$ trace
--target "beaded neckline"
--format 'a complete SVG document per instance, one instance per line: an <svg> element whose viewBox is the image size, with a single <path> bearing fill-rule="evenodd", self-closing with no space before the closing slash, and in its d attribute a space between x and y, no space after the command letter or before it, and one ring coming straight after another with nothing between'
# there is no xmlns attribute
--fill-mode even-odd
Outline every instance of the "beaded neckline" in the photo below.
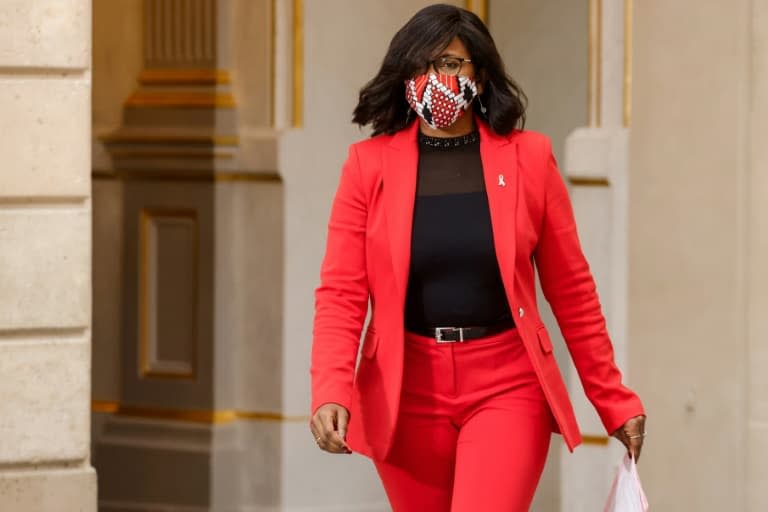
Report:
<svg viewBox="0 0 768 512"><path fill-rule="evenodd" d="M420 132L418 134L418 144L440 149L450 149L477 143L479 140L479 131L474 131L464 135L453 137L435 137L426 135Z"/></svg>

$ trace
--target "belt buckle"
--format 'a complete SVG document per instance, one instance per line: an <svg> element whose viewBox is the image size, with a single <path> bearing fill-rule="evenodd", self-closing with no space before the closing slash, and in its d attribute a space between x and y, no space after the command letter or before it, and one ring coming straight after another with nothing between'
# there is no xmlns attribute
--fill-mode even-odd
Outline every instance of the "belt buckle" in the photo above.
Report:
<svg viewBox="0 0 768 512"><path fill-rule="evenodd" d="M464 332L462 327L435 327L435 338L437 343L445 343L464 342ZM447 340L443 339L443 332L447 331L459 331L459 340Z"/></svg>

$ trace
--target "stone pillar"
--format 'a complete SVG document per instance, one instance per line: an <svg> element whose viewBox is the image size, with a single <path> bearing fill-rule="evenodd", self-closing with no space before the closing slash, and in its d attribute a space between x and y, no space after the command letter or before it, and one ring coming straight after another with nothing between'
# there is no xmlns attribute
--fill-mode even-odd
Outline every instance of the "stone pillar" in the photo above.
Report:
<svg viewBox="0 0 768 512"><path fill-rule="evenodd" d="M634 110L631 138L630 209L630 308L629 325L633 354L630 367L649 406L649 434L641 472L652 510L761 511L768 507L764 486L768 475L768 411L766 369L768 362L768 241L767 237L768 157L764 141L768 135L768 32L767 28L768 3L764 0L735 0L727 4L690 1L672 2L653 0L636 3Z"/></svg>
<svg viewBox="0 0 768 512"><path fill-rule="evenodd" d="M768 308L768 150L763 142L768 135L768 0L753 0L749 31L751 38L751 110L750 123L748 196L747 233L747 263L744 282L752 284L747 286L749 315L747 338L748 380L747 392L746 446L751 447L746 452L746 511L751 512L768 510L768 495L764 491L764 484L768 479L768 398L765 393L768 388L768 375L765 370L768 366L768 317L765 313Z"/></svg>
<svg viewBox="0 0 768 512"><path fill-rule="evenodd" d="M631 388L632 380L626 371L628 361L627 342L627 230L629 91L631 72L631 40L626 30L631 27L631 0L589 0L588 125L575 130L566 138L565 153L561 167L569 184L581 242L596 281L614 348L617 363L624 372L625 381ZM561 451L561 509L568 512L599 510L603 507L616 466L623 454L623 445L607 436L594 408L586 398L574 367L568 373L568 385L585 442L571 455L564 446Z"/></svg>
<svg viewBox="0 0 768 512"><path fill-rule="evenodd" d="M247 87L271 92L269 52L256 51L271 45L272 3L222 0L144 0L144 67L135 92L125 101L122 126L103 137L110 159L96 175L122 183L120 226L122 280L120 284L120 387L114 413L105 420L97 444L101 509L106 511L175 509L225 511L277 506L280 488L275 474L279 470L281 403L282 187L268 156L275 152L269 105L247 97L248 128L263 135L247 139L250 157L241 156L239 108L234 96L230 70L235 54L235 19L254 30L254 64L260 68ZM103 225L95 254L108 254L110 240Z"/></svg>
<svg viewBox="0 0 768 512"><path fill-rule="evenodd" d="M231 4L229 0L144 0L144 69L138 78L139 88L126 100L123 124L119 130L103 138L108 146L115 170L138 171L173 170L180 174L207 175L216 170L236 170L238 145L236 108L231 88L230 66L232 50L230 42Z"/></svg>
<svg viewBox="0 0 768 512"><path fill-rule="evenodd" d="M89 433L91 292L90 229L91 221L90 176L90 0L8 0L0 3L0 146L3 163L0 180L0 510L20 512L96 511L96 476L90 463Z"/></svg>

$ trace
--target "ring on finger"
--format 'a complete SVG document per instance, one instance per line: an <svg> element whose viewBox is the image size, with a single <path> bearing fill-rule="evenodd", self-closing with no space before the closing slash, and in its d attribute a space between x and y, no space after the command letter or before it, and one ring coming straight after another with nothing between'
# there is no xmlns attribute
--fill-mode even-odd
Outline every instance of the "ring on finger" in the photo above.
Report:
<svg viewBox="0 0 768 512"><path fill-rule="evenodd" d="M635 435L629 435L628 437L629 439L633 439L642 438L646 436L647 434L648 433L644 432L643 433Z"/></svg>

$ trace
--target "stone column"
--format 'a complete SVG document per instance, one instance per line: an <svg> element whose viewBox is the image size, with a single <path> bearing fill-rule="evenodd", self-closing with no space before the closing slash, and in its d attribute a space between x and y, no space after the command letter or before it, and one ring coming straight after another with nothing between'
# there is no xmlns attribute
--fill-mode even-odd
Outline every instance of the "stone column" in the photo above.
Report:
<svg viewBox="0 0 768 512"><path fill-rule="evenodd" d="M749 144L750 150L749 159L747 233L747 262L744 282L747 282L749 316L747 336L748 382L747 391L746 447L746 504L745 511L756 512L768 509L768 496L765 492L764 484L768 479L768 398L765 393L768 388L768 375L765 370L768 366L768 317L765 313L768 307L768 150L763 142L768 135L768 0L753 0L751 7L750 31L751 37L751 107Z"/></svg>
<svg viewBox="0 0 768 512"><path fill-rule="evenodd" d="M641 472L652 510L763 511L768 505L764 486L768 475L768 411L766 369L768 362L768 238L768 154L766 148L768 105L768 3L764 0L735 0L729 3L669 2L653 0L636 3L634 120L631 137L630 212L630 331L633 355L630 367L648 401L650 431Z"/></svg>
<svg viewBox="0 0 768 512"><path fill-rule="evenodd" d="M0 177L0 510L20 512L96 511L96 476L90 463L89 434L91 293L90 228L91 224L90 173L90 0L7 0L0 4L0 154L4 162Z"/></svg>
<svg viewBox="0 0 768 512"><path fill-rule="evenodd" d="M628 360L627 343L627 200L629 101L631 39L627 29L631 27L631 0L589 0L588 110L589 124L573 131L566 140L565 153L561 167L568 181L582 245L596 281L614 348L617 363L624 372L624 380L631 388L632 378L626 372ZM587 400L575 368L568 372L569 388L585 443L571 455L563 446L561 461L561 495L562 511L602 510L616 466L623 454L623 446L617 441L608 437L591 403Z"/></svg>
<svg viewBox="0 0 768 512"><path fill-rule="evenodd" d="M270 96L256 100L244 94L248 130L261 132L262 137L248 137L245 156L241 155L239 105L235 100L230 69L236 54L236 21L252 30L252 65L257 67L247 88L271 92L269 47L271 43L272 3L266 0L244 2L225 0L144 0L145 64L135 92L126 100L122 126L102 138L112 161L95 171L100 178L122 182L121 227L122 260L119 400L103 426L97 445L101 509L106 511L171 509L225 511L276 506L280 497L275 465L279 460L281 406L282 208L281 185L268 156L275 152L271 125ZM106 255L110 238L95 241Z"/></svg>
<svg viewBox="0 0 768 512"><path fill-rule="evenodd" d="M236 170L238 146L236 107L232 92L229 67L231 63L231 4L229 0L144 0L144 69L138 78L139 86L125 104L123 125L119 130L103 138L108 146L115 170L138 171L173 170L184 174L207 175L216 170Z"/></svg>

